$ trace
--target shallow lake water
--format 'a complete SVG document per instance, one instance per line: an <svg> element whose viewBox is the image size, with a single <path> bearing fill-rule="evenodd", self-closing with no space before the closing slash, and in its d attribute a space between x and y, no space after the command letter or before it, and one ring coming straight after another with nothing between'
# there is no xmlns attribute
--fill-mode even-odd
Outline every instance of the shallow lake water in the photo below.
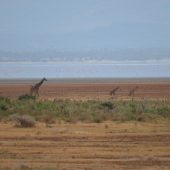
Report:
<svg viewBox="0 0 170 170"><path fill-rule="evenodd" d="M43 77L52 78L127 78L132 77L136 78L151 77L170 77L170 63L148 63L150 64L142 63L92 63L70 62L17 62L0 62L0 79L23 78L39 78Z"/></svg>

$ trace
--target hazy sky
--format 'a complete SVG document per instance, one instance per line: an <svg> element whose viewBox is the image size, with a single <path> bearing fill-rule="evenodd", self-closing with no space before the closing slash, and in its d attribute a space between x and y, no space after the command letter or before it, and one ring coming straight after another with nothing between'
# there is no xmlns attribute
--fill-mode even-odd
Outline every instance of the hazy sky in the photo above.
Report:
<svg viewBox="0 0 170 170"><path fill-rule="evenodd" d="M170 0L0 0L0 50L17 50L52 49L58 49L62 50L69 49L79 50L86 49L95 49L106 48L110 49L121 48L170 48Z"/></svg>

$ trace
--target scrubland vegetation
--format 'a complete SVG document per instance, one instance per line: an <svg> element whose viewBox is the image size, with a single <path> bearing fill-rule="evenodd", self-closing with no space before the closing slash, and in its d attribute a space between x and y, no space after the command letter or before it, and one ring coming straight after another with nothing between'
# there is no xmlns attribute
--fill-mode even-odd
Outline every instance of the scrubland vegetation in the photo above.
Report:
<svg viewBox="0 0 170 170"><path fill-rule="evenodd" d="M67 100L41 100L32 96L24 95L16 99L0 97L0 102L0 154L0 169L18 169L22 170L29 169L73 169L77 170L84 169L91 169L96 170L101 169L105 170L116 169L169 169L170 165L169 160L170 140L169 129L170 115L170 101L142 100L89 100L85 101Z"/></svg>
<svg viewBox="0 0 170 170"><path fill-rule="evenodd" d="M0 97L0 119L10 120L11 115L18 115L14 116L21 126L23 124L20 122L31 117L38 121L42 121L46 123L54 123L57 121L72 122L70 123L81 122L94 122L98 123L109 120L112 121L146 121L162 119L170 119L170 101L153 101L149 100L149 101L145 100L137 101L133 100L125 101L116 101L112 100L108 101L98 101L93 100L83 101L61 100L52 100L54 101L46 100L42 101L37 99L34 97L28 95L24 95L19 97L18 99L14 100L8 98ZM26 117L22 116L26 115Z"/></svg>

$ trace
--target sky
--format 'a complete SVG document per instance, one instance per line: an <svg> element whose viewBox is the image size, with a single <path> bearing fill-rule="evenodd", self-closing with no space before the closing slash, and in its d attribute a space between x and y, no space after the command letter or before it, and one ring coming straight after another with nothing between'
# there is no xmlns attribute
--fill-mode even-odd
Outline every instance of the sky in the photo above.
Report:
<svg viewBox="0 0 170 170"><path fill-rule="evenodd" d="M0 50L13 51L13 50L22 51L42 50L46 49L51 50L55 49L60 50L76 50L80 51L82 50L105 49L144 48L161 48L170 49L170 0L0 0Z"/></svg>

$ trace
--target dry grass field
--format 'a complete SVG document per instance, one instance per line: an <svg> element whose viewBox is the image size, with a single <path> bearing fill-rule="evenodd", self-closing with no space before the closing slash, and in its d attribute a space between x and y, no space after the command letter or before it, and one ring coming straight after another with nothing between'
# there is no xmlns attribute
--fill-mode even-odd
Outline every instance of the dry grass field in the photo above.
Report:
<svg viewBox="0 0 170 170"><path fill-rule="evenodd" d="M40 123L34 128L15 128L11 123L0 123L0 169L48 169L79 170L96 170L129 169L162 170L170 170L170 126L169 122L137 123L133 122L125 123L120 123L106 122L97 124L93 123L89 123L65 124L67 123L54 124L47 127L44 123Z"/></svg>
<svg viewBox="0 0 170 170"><path fill-rule="evenodd" d="M0 169L15 170L28 170L32 169L39 170L120 170L170 170L170 121L165 119L163 120L159 120L145 121L105 121L101 123L72 122L68 123L63 121L59 121L53 124L48 124L41 122L36 122L36 126L33 128L19 128L14 126L13 122L9 121L1 120L0 125ZM170 82L169 80L165 82L158 81L154 82L126 82L116 83L112 82L84 83L61 83L47 82L40 90L40 100L43 99L49 100L56 99L89 100L114 101L115 99L122 100L131 100L131 97L128 97L129 90L138 85L139 87L135 94L134 100L141 100L145 99L150 100L170 100ZM12 100L23 94L28 93L31 83L18 83L16 82L8 83L0 82L0 96L8 97ZM3 102L1 113L5 114L11 111L11 107L13 107L21 111L24 109L18 106L18 102L13 102L13 106L11 106L12 101L8 100L4 103L10 105L6 107ZM108 92L118 85L121 88L112 99ZM33 107L38 106L41 108L45 107L44 103L38 103ZM164 109L167 117L169 113L168 106ZM45 111L47 112L49 105ZM30 106L25 104L26 107Z"/></svg>

